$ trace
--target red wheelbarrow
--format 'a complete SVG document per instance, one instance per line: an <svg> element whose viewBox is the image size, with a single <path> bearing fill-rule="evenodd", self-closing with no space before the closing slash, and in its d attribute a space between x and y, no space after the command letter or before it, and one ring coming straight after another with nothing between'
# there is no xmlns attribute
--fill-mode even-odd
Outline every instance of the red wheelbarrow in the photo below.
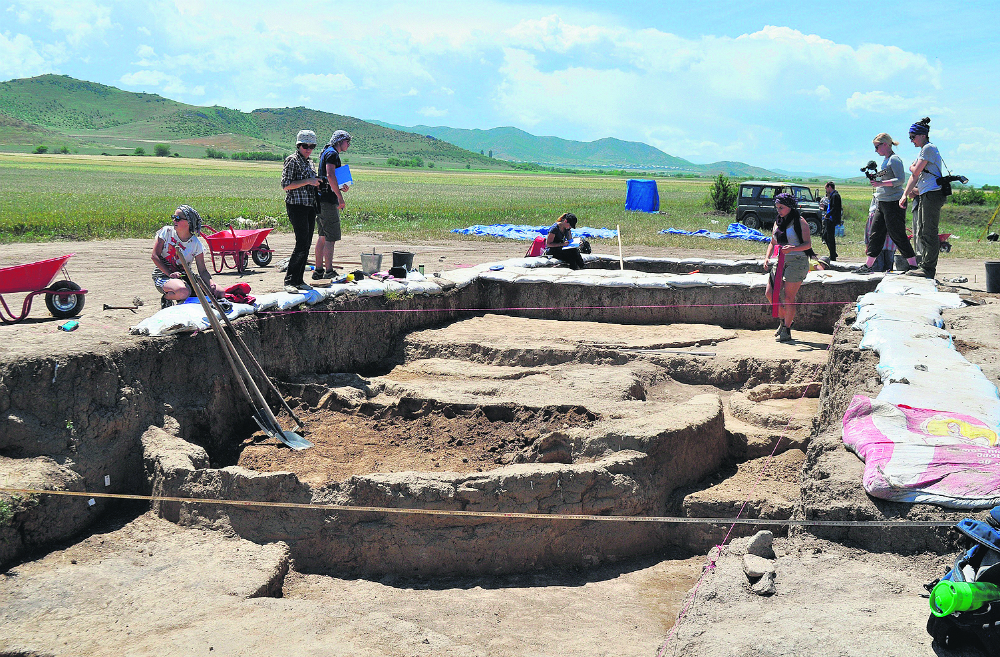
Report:
<svg viewBox="0 0 1000 657"><path fill-rule="evenodd" d="M230 225L226 231L216 231L210 226L203 226L211 233L203 234L209 245L214 272L219 275L226 267L235 268L241 275L246 268L251 256L257 265L263 267L269 264L273 256L273 251L268 247L266 239L273 228L246 230L236 230ZM227 263L227 257L232 257L232 264ZM218 264L216 260L216 255L220 256Z"/></svg>
<svg viewBox="0 0 1000 657"><path fill-rule="evenodd" d="M56 318L63 319L78 315L84 307L86 290L69 280L69 276L65 269L65 262L74 254L59 257L22 265L0 268L0 303L3 309L0 313L0 320L7 324L19 322L25 318L30 311L33 297L40 294L45 294L45 303L50 313ZM28 292L23 302L20 315L15 316L8 306L2 294ZM51 283L61 269L66 278L55 283Z"/></svg>

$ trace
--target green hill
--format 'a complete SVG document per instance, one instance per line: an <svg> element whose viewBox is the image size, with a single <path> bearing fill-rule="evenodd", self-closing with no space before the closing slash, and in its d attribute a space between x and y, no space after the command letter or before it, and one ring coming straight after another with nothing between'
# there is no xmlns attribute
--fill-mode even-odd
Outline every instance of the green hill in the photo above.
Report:
<svg viewBox="0 0 1000 657"><path fill-rule="evenodd" d="M532 162L550 166L589 167L660 170L670 173L692 173L704 175L724 174L734 176L775 177L773 172L739 162L722 161L703 165L670 155L645 143L606 138L590 142L582 142L547 136L536 136L514 127L502 127L485 130L420 125L408 127L374 121L382 126L438 138L474 152L493 153L494 157L521 162Z"/></svg>
<svg viewBox="0 0 1000 657"><path fill-rule="evenodd" d="M450 143L384 127L349 117L304 108L262 109L249 113L219 106L203 107L188 105L153 94L128 92L109 86L56 75L0 81L0 149L25 151L41 144L72 147L73 152L98 152L127 153L140 146L149 152L151 144L165 143L184 156L203 157L208 146L225 152L256 150L284 153L291 152L296 132L302 128L314 129L323 144L337 128L347 129L353 136L350 158L383 165L388 157L407 159L418 157L425 161L451 165L468 165L478 168L509 168L508 163L462 149Z"/></svg>

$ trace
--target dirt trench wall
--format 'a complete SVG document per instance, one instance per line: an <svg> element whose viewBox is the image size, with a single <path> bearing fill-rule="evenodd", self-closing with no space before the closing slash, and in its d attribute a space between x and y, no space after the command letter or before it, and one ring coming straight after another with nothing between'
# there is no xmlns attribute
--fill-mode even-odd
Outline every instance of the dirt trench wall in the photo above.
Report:
<svg viewBox="0 0 1000 657"><path fill-rule="evenodd" d="M513 465L480 473L410 472L358 476L315 490L288 473L258 473L234 466L219 469L207 468L205 451L157 427L150 427L142 436L146 474L156 495L371 507L476 512L635 516L663 516L669 492L707 476L722 464L728 449L721 402L716 395L700 395L669 413L655 414L634 423L610 422L584 448L604 456L592 462ZM642 522L496 518L233 506L161 501L155 509L162 517L181 524L227 530L256 543L287 542L298 568L318 572L355 573L373 577L387 573L437 575L510 573L549 567L587 567L668 548L686 547L687 534L673 525ZM608 444L625 445L611 452Z"/></svg>
<svg viewBox="0 0 1000 657"><path fill-rule="evenodd" d="M121 345L101 353L13 361L0 365L0 465L4 487L121 493L146 493L140 437L150 425L163 426L168 417L176 420L178 438L216 450L236 432L255 429L248 404L235 384L228 364L211 332L164 338L126 337ZM282 379L304 372L356 371L372 367L396 354L400 334L469 316L454 309L476 308L477 288L470 286L450 294L391 302L379 298L359 298L334 304L331 308L362 312L259 315L236 323L240 335L272 378ZM107 500L57 496L38 496L12 503L13 517L0 527L0 565L10 562L28 549L77 534L107 508ZM399 307L420 308L430 312L379 312Z"/></svg>
<svg viewBox="0 0 1000 657"><path fill-rule="evenodd" d="M861 486L864 463L843 445L842 418L854 395L877 396L882 386L877 370L878 354L858 347L862 333L852 329L856 316L854 305L844 308L835 326L830 355L824 375L820 401L820 410L803 469L801 497L801 517L806 519L848 521L944 521L955 523L966 517L986 517L987 513L948 509L934 505L891 502L869 496ZM958 550L957 534L949 528L907 527L872 528L873 527L809 527L804 530L819 537L871 551L910 554L928 551L943 554Z"/></svg>
<svg viewBox="0 0 1000 657"><path fill-rule="evenodd" d="M636 324L697 323L762 330L776 325L770 307L766 306L764 285L727 285L680 287L670 289L607 285L601 286L567 283L480 281L479 285L483 288L483 303L512 315L539 318ZM801 330L827 331L837 321L844 303L851 303L861 295L874 290L877 280L860 280L829 284L808 284L801 287L797 299L799 306L794 325ZM522 310L526 307L540 310Z"/></svg>

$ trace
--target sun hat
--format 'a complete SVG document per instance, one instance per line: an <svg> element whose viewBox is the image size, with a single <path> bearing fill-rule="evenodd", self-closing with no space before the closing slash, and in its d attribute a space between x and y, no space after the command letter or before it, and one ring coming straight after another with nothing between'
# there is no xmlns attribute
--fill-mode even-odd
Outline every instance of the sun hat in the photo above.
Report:
<svg viewBox="0 0 1000 657"><path fill-rule="evenodd" d="M296 141L296 145L301 144L310 144L315 145L317 142L316 136L314 131L310 130L300 130L297 134Z"/></svg>
<svg viewBox="0 0 1000 657"><path fill-rule="evenodd" d="M350 141L352 138L348 132L344 130L338 130L333 133L330 139L329 144L331 146L335 146L339 143L343 141Z"/></svg>

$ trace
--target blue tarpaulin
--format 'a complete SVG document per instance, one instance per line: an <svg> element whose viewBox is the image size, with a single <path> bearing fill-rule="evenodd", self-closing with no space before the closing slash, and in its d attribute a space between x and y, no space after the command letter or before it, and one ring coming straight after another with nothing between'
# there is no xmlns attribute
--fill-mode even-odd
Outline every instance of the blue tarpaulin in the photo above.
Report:
<svg viewBox="0 0 1000 657"><path fill-rule="evenodd" d="M659 212L659 199L656 180L649 180L629 179L627 182L625 208L627 210L649 212Z"/></svg>
<svg viewBox="0 0 1000 657"><path fill-rule="evenodd" d="M462 229L454 229L450 232L468 235L481 235L527 241L533 240L537 235L547 235L552 226L535 226L508 224L497 224L493 225L475 225ZM617 231L603 228L578 227L572 230L573 236L594 239L610 239L617 236Z"/></svg>
<svg viewBox="0 0 1000 657"><path fill-rule="evenodd" d="M769 242L771 237L757 230L749 228L739 223L731 223L727 228L727 233L722 233L712 232L705 229L692 232L674 228L667 229L660 231L661 233L678 235L706 237L712 239L740 239L761 242Z"/></svg>

